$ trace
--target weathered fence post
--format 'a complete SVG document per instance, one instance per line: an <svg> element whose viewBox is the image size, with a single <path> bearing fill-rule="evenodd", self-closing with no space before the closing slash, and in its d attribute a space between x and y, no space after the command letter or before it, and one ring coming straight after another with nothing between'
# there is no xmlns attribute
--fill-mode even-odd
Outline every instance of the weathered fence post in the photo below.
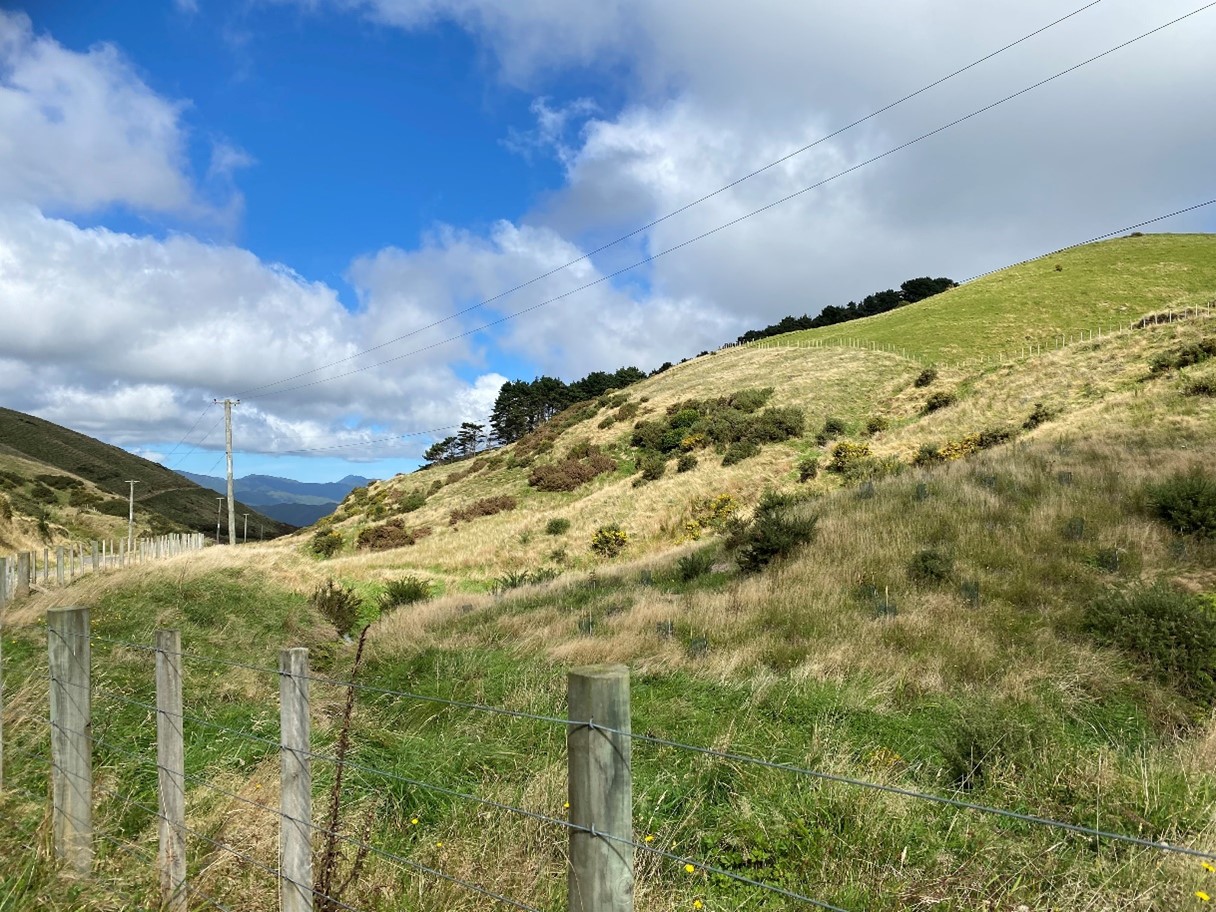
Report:
<svg viewBox="0 0 1216 912"><path fill-rule="evenodd" d="M568 909L572 912L631 912L633 905L633 849L629 671L624 665L588 666L571 670L568 677L568 787L570 831L569 836Z"/></svg>
<svg viewBox="0 0 1216 912"><path fill-rule="evenodd" d="M282 912L312 912L313 906L311 842L312 814L311 797L309 669L307 648L292 648L280 652L280 688L281 710L280 879Z"/></svg>
<svg viewBox="0 0 1216 912"><path fill-rule="evenodd" d="M168 912L187 912L185 821L184 753L180 632L175 630L157 630L156 635L157 748L159 807L159 837L158 868L162 906Z"/></svg>
<svg viewBox="0 0 1216 912"><path fill-rule="evenodd" d="M100 557L98 543L95 539L90 542L92 569L95 574L100 570Z"/></svg>
<svg viewBox="0 0 1216 912"><path fill-rule="evenodd" d="M64 574L65 570L64 565L65 552L63 546L56 547L56 582L58 586L63 587L65 578Z"/></svg>
<svg viewBox="0 0 1216 912"><path fill-rule="evenodd" d="M15 590L15 598L21 598L28 597L30 593L30 553L26 552L20 552L17 556L17 578Z"/></svg>
<svg viewBox="0 0 1216 912"><path fill-rule="evenodd" d="M44 548L43 557L43 570L42 581L44 586L49 585L50 553L50 548Z"/></svg>
<svg viewBox="0 0 1216 912"><path fill-rule="evenodd" d="M52 757L53 837L55 853L78 875L87 876L92 869L92 763L89 608L61 608L48 611L48 643L50 682L50 717Z"/></svg>

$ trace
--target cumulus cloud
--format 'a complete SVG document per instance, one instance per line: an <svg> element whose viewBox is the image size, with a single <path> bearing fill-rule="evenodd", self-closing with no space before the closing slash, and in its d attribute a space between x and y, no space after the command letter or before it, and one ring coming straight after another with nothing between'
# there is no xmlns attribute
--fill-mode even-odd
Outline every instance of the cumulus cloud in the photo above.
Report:
<svg viewBox="0 0 1216 912"><path fill-rule="evenodd" d="M0 393L9 405L123 444L138 444L186 434L199 411L211 397L249 394L242 415L244 449L270 451L311 446L321 437L328 444L355 443L388 433L429 428L484 416L502 378L489 371L468 383L453 370L465 350L455 344L415 355L387 369L359 372L332 382L312 383L368 362L351 357L408 325L404 310L383 304L372 289L365 310L352 314L341 305L332 287L306 280L282 265L264 263L248 251L177 236L164 240L78 226L27 207L0 207L0 325L17 329L0 335ZM307 373L290 383L271 385L322 362L353 358L330 371ZM443 339L438 329L417 335L419 347ZM445 301L420 301L417 320L426 320L426 308L447 306Z"/></svg>
<svg viewBox="0 0 1216 912"><path fill-rule="evenodd" d="M119 205L141 212L168 213L199 219L222 218L233 204L231 186L225 185L222 200L204 200L190 177L187 159L187 131L182 120L187 104L163 98L146 85L114 45L100 43L82 53L66 49L49 36L35 34L30 19L24 13L0 11L0 201L20 201L59 211L88 213ZM227 174L242 161L242 153L229 144L219 144L213 163Z"/></svg>

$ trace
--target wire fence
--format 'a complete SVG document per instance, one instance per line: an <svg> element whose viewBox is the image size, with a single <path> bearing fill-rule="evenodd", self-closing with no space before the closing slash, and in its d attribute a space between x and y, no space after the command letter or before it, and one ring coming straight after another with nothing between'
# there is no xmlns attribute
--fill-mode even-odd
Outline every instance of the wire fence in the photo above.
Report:
<svg viewBox="0 0 1216 912"><path fill-rule="evenodd" d="M406 893L426 898L426 908L455 908L461 895L469 904L543 912L563 907L581 911L632 909L633 877L651 858L664 871L696 873L754 892L757 906L855 912L832 884L765 879L735 857L679 851L675 843L635 834L632 745L700 757L717 766L769 771L799 782L825 784L1076 835L1145 852L1216 862L1216 851L967 800L634 731L629 721L628 673L619 667L572 670L565 718L317 674L296 664L304 650L285 650L279 669L188 652L176 636L142 644L90 633L87 609L55 609L48 618L47 713L12 718L3 748L2 791L18 841L34 864L75 867L128 907L367 911ZM419 704L565 735L568 797L561 817L530 801L515 802L395 769L391 745L351 758L339 728L350 723L328 698L312 700L312 685L372 713L399 704ZM426 804L418 796L441 798L451 822L474 820L485 830L496 816L527 823L542 857L529 895L518 895L520 879L473 870L443 853L443 830L425 836L407 807ZM280 700L277 729L272 714L231 713L211 693L190 694L189 710L182 697L183 667L196 664L256 673L251 700L271 704L276 682ZM307 853L303 865L288 852L293 828L303 833ZM177 881L170 875L174 835L185 848ZM187 804L177 813L170 800L175 776ZM329 811L313 812L312 799L329 794ZM280 770L277 792L267 778L277 758ZM493 770L482 770L483 787L493 787ZM322 736L309 733L313 719L326 726ZM173 697L171 669L178 668L177 704ZM564 898L556 885L564 874L570 887ZM538 751L533 760L561 762ZM362 825L348 822L362 809ZM110 649L93 659L93 647Z"/></svg>
<svg viewBox="0 0 1216 912"><path fill-rule="evenodd" d="M160 536L72 543L9 555L0 555L0 607L12 600L26 597L37 588L63 587L86 575L119 569L198 550L205 546L202 533L173 533Z"/></svg>

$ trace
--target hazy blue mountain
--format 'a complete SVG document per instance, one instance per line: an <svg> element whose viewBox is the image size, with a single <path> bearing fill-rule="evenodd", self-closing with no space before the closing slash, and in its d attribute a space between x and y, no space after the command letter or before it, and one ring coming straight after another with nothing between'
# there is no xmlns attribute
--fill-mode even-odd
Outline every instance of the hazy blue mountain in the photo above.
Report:
<svg viewBox="0 0 1216 912"><path fill-rule="evenodd" d="M256 507L264 514L277 520L299 526L306 526L333 512L352 489L368 484L372 479L351 475L335 482L312 483L272 476L256 474L234 479L235 495L243 502ZM193 482L222 494L226 493L226 479L221 477L184 472L178 473Z"/></svg>

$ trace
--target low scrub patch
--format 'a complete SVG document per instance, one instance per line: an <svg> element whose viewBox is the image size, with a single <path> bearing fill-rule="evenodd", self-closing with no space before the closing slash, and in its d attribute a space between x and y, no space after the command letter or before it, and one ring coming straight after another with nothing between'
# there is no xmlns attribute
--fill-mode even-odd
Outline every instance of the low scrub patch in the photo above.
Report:
<svg viewBox="0 0 1216 912"><path fill-rule="evenodd" d="M402 578L388 581L383 592L379 595L379 607L382 612L386 612L398 607L412 604L429 599L435 591L435 586L431 581L413 575L409 575Z"/></svg>
<svg viewBox="0 0 1216 912"><path fill-rule="evenodd" d="M942 409L948 407L956 402L956 396L952 392L940 391L929 396L924 405L922 411L923 414L928 414Z"/></svg>
<svg viewBox="0 0 1216 912"><path fill-rule="evenodd" d="M1083 618L1084 630L1101 644L1117 648L1152 671L1158 680L1174 687L1184 695L1207 707L1216 699L1216 612L1202 597L1177 590L1163 583L1111 593L1086 605Z"/></svg>
<svg viewBox="0 0 1216 912"><path fill-rule="evenodd" d="M400 519L392 519L382 524L366 528L360 531L356 544L359 549L375 551L381 551L414 545L422 538L431 533L431 527L424 526L411 529L405 526L404 521Z"/></svg>
<svg viewBox="0 0 1216 912"><path fill-rule="evenodd" d="M562 535L570 529L572 523L569 519L562 517L554 517L547 521L545 528L546 535L555 536Z"/></svg>
<svg viewBox="0 0 1216 912"><path fill-rule="evenodd" d="M495 579L492 588L495 593L499 593L529 585L536 585L554 580L561 575L561 571L554 567L541 567L530 570L509 571L502 576Z"/></svg>
<svg viewBox="0 0 1216 912"><path fill-rule="evenodd" d="M787 557L813 540L816 533L818 517L812 512L810 504L803 496L766 491L756 508L750 521L736 524L732 530L728 544L735 550L737 563L742 571L750 573L758 572L777 559Z"/></svg>
<svg viewBox="0 0 1216 912"><path fill-rule="evenodd" d="M1148 488L1147 495L1150 506L1157 517L1177 532L1211 538L1216 536L1216 477L1197 467L1186 473L1178 474Z"/></svg>
<svg viewBox="0 0 1216 912"><path fill-rule="evenodd" d="M805 427L805 418L801 409L790 407L762 408L772 395L772 388L739 390L729 396L715 399L687 400L673 404L662 419L637 421L631 439L631 445L645 451L670 454L712 447L720 454L729 454L732 444L740 444L749 450L767 443L784 441L800 435ZM744 449L736 448L736 461L743 456Z"/></svg>
<svg viewBox="0 0 1216 912"><path fill-rule="evenodd" d="M590 547L592 551L604 557L611 558L620 554L628 544L629 540L628 533L618 525L614 523L599 527L592 536Z"/></svg>
<svg viewBox="0 0 1216 912"><path fill-rule="evenodd" d="M589 482L600 475L616 470L616 462L612 458L597 450L583 457L569 456L561 461L535 466L528 479L528 485L542 491L553 492L571 491Z"/></svg>
<svg viewBox="0 0 1216 912"><path fill-rule="evenodd" d="M361 600L353 587L343 586L332 579L328 579L314 590L309 600L309 604L334 626L340 635L348 635L357 623Z"/></svg>
<svg viewBox="0 0 1216 912"><path fill-rule="evenodd" d="M343 536L335 530L329 529L320 529L313 536L310 542L310 550L316 555L323 558L331 557L341 549L344 543Z"/></svg>
<svg viewBox="0 0 1216 912"><path fill-rule="evenodd" d="M1150 371L1155 374L1186 367L1203 362L1216 355L1216 337L1210 337L1195 343L1189 344L1175 350L1156 355L1150 362Z"/></svg>
<svg viewBox="0 0 1216 912"><path fill-rule="evenodd" d="M515 497L508 495L501 495L478 500L465 507L456 509L451 512L449 521L451 525L456 525L457 523L516 509L518 502Z"/></svg>
<svg viewBox="0 0 1216 912"><path fill-rule="evenodd" d="M938 373L936 367L927 367L919 374L914 381L914 386L918 388L923 388L932 384L937 379Z"/></svg>
<svg viewBox="0 0 1216 912"><path fill-rule="evenodd" d="M918 551L910 560L908 566L908 576L915 582L925 584L937 584L945 582L950 579L953 573L953 559L946 553L938 549L931 548Z"/></svg>

